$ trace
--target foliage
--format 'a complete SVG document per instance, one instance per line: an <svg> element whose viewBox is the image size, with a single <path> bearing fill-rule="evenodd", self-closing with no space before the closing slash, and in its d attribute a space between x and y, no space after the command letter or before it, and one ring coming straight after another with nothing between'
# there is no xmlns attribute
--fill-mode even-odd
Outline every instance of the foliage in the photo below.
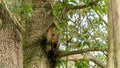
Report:
<svg viewBox="0 0 120 68"><path fill-rule="evenodd" d="M68 43L69 51L75 50L92 47L104 47L108 45L107 43L108 37L107 27L104 21L103 20L104 18L107 22L107 1L105 0L100 0L97 4L97 5L89 7L83 8L84 9L70 10L69 11L66 9L71 8L73 8L75 6L81 5L83 4L88 5L94 0L72 0L68 1L64 0L66 1L62 0L64 1L56 1L56 3L54 7L55 21L58 27L58 30L57 31L61 34L61 38L62 38L61 42L64 47L67 47L67 43ZM78 61L74 64L79 68L89 68L87 67L83 67L86 65L82 64L79 64ZM98 56L98 59L103 58L105 59L100 59L104 61L106 60L106 55L105 57L103 53L101 54L100 52L101 56L97 54L96 56ZM104 17L102 18L98 15L98 12ZM96 52L94 53L93 51L92 55L95 55L96 53ZM86 61L79 60L84 63ZM69 39L69 43L68 41ZM106 63L105 61L104 63Z"/></svg>
<svg viewBox="0 0 120 68"><path fill-rule="evenodd" d="M87 60L80 60L75 62L75 66L78 68L88 68L89 64L89 61Z"/></svg>

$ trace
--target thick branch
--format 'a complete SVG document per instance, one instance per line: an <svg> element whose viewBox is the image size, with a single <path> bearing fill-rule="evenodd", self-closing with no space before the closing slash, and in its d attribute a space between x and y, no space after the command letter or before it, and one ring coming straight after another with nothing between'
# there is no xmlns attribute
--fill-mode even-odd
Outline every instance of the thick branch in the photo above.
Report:
<svg viewBox="0 0 120 68"><path fill-rule="evenodd" d="M95 0L91 2L87 5L86 4L82 5L79 5L67 8L69 9L67 10L74 10L81 9L92 6L96 6L99 1L100 0Z"/></svg>
<svg viewBox="0 0 120 68"><path fill-rule="evenodd" d="M79 54L85 53L91 51L107 51L108 48L102 48L98 47L100 48L96 47L91 47L93 48L87 48L75 51L66 52L64 51L60 53L62 54L58 55L61 57L70 55Z"/></svg>
<svg viewBox="0 0 120 68"><path fill-rule="evenodd" d="M87 55L70 55L68 60L71 61L77 61L81 59L85 59L93 62L98 65L102 68L105 68L107 66L104 64L99 60L90 54L85 54ZM64 61L65 59L65 57L63 57L60 59Z"/></svg>

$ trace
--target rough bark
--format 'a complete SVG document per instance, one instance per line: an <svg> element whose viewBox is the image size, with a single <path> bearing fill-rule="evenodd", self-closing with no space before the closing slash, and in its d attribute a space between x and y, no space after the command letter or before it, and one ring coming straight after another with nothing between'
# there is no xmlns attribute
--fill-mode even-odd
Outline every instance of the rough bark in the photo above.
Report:
<svg viewBox="0 0 120 68"><path fill-rule="evenodd" d="M48 53L46 51L48 45L47 44L46 36L47 34L47 30L51 25L54 21L54 18L52 12L52 8L51 3L52 3L54 2L50 0L50 3L49 0L34 0L32 1L34 5L33 10L33 16L30 18L28 30L29 30L28 33L28 48L27 48L23 51L25 52L24 55L25 59L24 57L24 67L27 68L54 68L54 66L56 65L52 64L51 59L53 58L48 57Z"/></svg>
<svg viewBox="0 0 120 68"><path fill-rule="evenodd" d="M13 23L13 22L10 18L8 14L7 14L8 12L4 10L4 9L0 7L0 17L1 21L0 32L0 68L23 68L23 64L21 63L23 63L22 59L23 61L22 50L22 43L21 43L22 41L21 36L19 32Z"/></svg>

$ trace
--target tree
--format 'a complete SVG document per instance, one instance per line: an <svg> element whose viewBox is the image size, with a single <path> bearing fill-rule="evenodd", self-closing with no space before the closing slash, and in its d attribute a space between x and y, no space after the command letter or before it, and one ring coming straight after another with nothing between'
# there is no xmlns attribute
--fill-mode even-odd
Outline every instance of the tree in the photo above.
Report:
<svg viewBox="0 0 120 68"><path fill-rule="evenodd" d="M22 68L23 66L23 62L22 58L23 59L22 44L22 38L19 31L16 28L13 23L14 23L13 19L11 19L11 17L8 11L6 10L2 7L0 7L0 24L1 22L0 27L0 67L3 68L9 68L7 67L12 68ZM7 7L6 5L3 7Z"/></svg>
<svg viewBox="0 0 120 68"><path fill-rule="evenodd" d="M111 68L119 68L120 67L119 63L120 64L119 60L120 62L119 53L120 55L119 51L120 53L119 46L120 48L119 44L119 40L120 42L119 37L119 33L120 35L119 30L120 26L118 25L120 25L119 22L120 21L119 18L119 13L120 15L119 10L120 10L119 7L118 2L120 2L119 0L116 0L112 1L114 0L109 0L109 11L108 9L109 13L109 38L110 36L109 41L110 42L109 49L109 54L108 59L109 57L108 62L108 66L106 67Z"/></svg>
<svg viewBox="0 0 120 68"><path fill-rule="evenodd" d="M51 9L52 11L51 3L50 5L49 1L45 1L35 0L33 1L34 7L33 14L31 18L30 19L28 30L29 32L27 33L28 41L27 39L28 43L26 44L28 44L24 51L25 52L24 55L25 59L24 57L24 67L27 68L35 68L33 67L42 68L50 68L50 67L54 68L53 64L56 62L51 63L53 62L48 58L47 50L46 52L47 46L51 46L47 44L46 38L47 34L46 34L48 29L51 25L53 22L54 18Z"/></svg>
<svg viewBox="0 0 120 68"><path fill-rule="evenodd" d="M59 1L49 0L23 0L25 1L18 0L20 1L14 0L10 1L2 0L0 13L3 27L1 27L3 30L0 31L2 33L6 33L5 28L8 28L7 33L10 33L10 37L12 37L11 35L15 34L15 42L10 46L12 47L14 46L17 39L19 40L19 44L18 42L17 45L19 45L18 50L20 51L16 51L12 52L9 50L6 51L11 52L11 55L15 54L14 58L17 58L21 59L15 62L16 63L20 64L21 68L22 68L22 59L23 61L23 67L26 68L55 68L56 66L59 68L60 66L64 66L67 68L69 68L69 64L73 63L68 61L74 61L75 67L80 68L97 67L105 68L106 67L107 59L107 50L108 45L107 42L108 38L107 27L110 27L109 26L104 17L108 13L106 12L107 6L107 1L100 0L87 1L89 0L83 0L79 1L73 0L68 1L68 0ZM3 25L4 19L4 18L6 19L7 18L10 23L6 22L4 23L8 25ZM18 55L22 56L22 45L23 47L23 58L20 58ZM7 35L1 34L1 37L6 37ZM60 40L58 39L58 35L60 36ZM6 38L4 39L7 40L10 38L8 36L8 39ZM57 48L61 46L64 48ZM95 62L92 65L91 62ZM17 67L11 67L14 68L19 68ZM8 62L6 61L4 65ZM7 12L6 14L3 11ZM5 14L9 15L10 16L5 16L7 15ZM4 45L0 45L1 47ZM6 68L8 67L10 66L6 66ZM1 59L4 58L3 56ZM12 63L13 61L9 62ZM3 40L2 38L0 39ZM8 46L10 45L5 45Z"/></svg>

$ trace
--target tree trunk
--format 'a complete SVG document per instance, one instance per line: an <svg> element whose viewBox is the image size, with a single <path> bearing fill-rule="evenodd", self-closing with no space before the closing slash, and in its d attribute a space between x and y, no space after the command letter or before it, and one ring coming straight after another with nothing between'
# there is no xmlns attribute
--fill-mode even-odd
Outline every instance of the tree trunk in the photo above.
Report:
<svg viewBox="0 0 120 68"><path fill-rule="evenodd" d="M8 13L8 12L4 10L4 9L0 7L0 17L1 21L0 32L0 68L23 68L23 64L21 63L23 63L22 59L23 61L22 50L22 42L21 44L22 40L20 34L16 27L13 25L13 21L12 21L7 13Z"/></svg>
<svg viewBox="0 0 120 68"><path fill-rule="evenodd" d="M113 11L112 9L113 13L113 22L112 20L113 24L113 27L114 31L113 29L114 37L114 46L115 48L114 47L115 53L114 57L115 55L115 61L114 59L115 63L114 61L115 65L115 68L120 68L120 3L119 5L120 1L120 0L112 0L113 5L112 6Z"/></svg>
<svg viewBox="0 0 120 68"><path fill-rule="evenodd" d="M120 11L119 13L120 9L119 6L120 8L120 3L119 5L120 1L120 0L109 0L109 11L108 9L109 13L109 29L110 33L109 31L110 35L110 44L109 48L110 46L109 50L110 48L109 53L108 59L109 57L108 62L108 67L106 68L119 68L120 66L120 56L119 58L120 54Z"/></svg>
<svg viewBox="0 0 120 68"><path fill-rule="evenodd" d="M109 48L108 59L107 63L108 61L107 65L107 68L115 68L114 65L114 46L113 39L114 41L113 30L113 24L112 19L113 21L112 16L112 11L111 2L112 4L111 0L109 0L108 3L108 18L109 22L108 26L109 32L108 30L109 34L109 43L108 50Z"/></svg>
<svg viewBox="0 0 120 68"><path fill-rule="evenodd" d="M33 15L30 20L28 29L29 31L27 37L28 35L28 45L26 49L24 51L24 68L54 68L55 66L51 61L52 58L50 58L48 57L48 53L46 52L48 44L47 46L47 42L46 37L48 28L49 28L54 21L54 18L52 12L52 8L51 3L53 3L53 1L48 2L50 1L48 0L34 0L32 1L34 5L33 10Z"/></svg>

